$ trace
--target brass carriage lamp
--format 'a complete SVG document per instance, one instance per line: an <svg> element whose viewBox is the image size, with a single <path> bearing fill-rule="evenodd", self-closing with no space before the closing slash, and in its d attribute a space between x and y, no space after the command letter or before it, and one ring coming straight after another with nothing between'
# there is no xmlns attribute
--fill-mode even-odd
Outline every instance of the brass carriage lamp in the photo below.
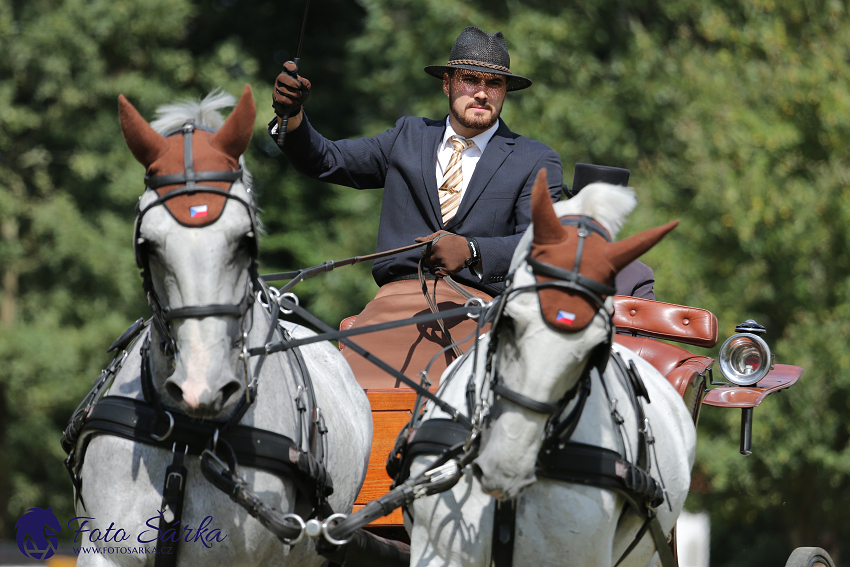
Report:
<svg viewBox="0 0 850 567"><path fill-rule="evenodd" d="M720 370L724 377L734 384L740 387L752 387L759 388L758 384L774 367L774 358L766 342L760 336L766 333L766 328L751 319L735 327L736 334L728 338L721 347L719 354ZM742 407L740 452L744 455L751 454L752 439L753 407Z"/></svg>

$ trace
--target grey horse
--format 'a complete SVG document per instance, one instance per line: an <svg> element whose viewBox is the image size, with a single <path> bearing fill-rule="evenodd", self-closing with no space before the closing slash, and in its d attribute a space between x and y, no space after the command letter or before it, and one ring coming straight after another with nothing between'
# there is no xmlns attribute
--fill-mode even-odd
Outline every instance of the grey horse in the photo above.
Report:
<svg viewBox="0 0 850 567"><path fill-rule="evenodd" d="M334 488L327 501L333 511L349 513L365 477L372 437L370 404L339 351L326 341L301 347L299 357L291 351L248 357L247 350L272 342L311 336L312 331L277 318L274 290L258 283L255 260L257 235L256 209L248 175L239 168L254 127L256 109L248 86L226 122L216 111L233 104L234 97L216 91L203 101L162 107L159 120L149 125L122 95L118 101L124 136L133 154L147 168L148 187L140 198L134 246L146 274L146 291L156 317L127 349L127 355L106 395L139 400L150 397L162 416L152 434L159 440L169 435L169 419L182 415L192 424L225 423L238 411L245 411L238 423L288 437L294 442L289 459L318 452ZM86 453L78 473L81 480L77 545L102 548L98 553L80 553L78 565L155 565L155 539L161 538L160 516L169 520L162 506L165 472L183 446L154 445L98 432L76 445ZM284 565L319 566L326 560L316 554L311 538L287 546L201 475L198 457L190 452L182 460L187 470L181 522L176 529L178 566ZM280 513L310 513L309 496L291 478L260 468L239 465L238 472L257 496ZM194 191L183 189L189 168L196 176ZM204 181L203 172L223 172L218 180ZM148 371L153 392L146 392L142 378ZM191 143L186 143L187 119L191 121ZM225 456L217 437L209 442ZM153 184L152 179L171 180L171 185ZM176 128L178 135L161 135ZM177 196L162 200L172 190Z"/></svg>
<svg viewBox="0 0 850 567"><path fill-rule="evenodd" d="M638 536L639 542L621 565L632 567L648 565L657 550L650 535L638 535L644 519L628 509L624 496L610 489L537 476L536 466L544 441L547 420L567 391L576 391L580 377L597 345L606 345L615 330L606 314L613 310L613 298L609 295L597 305L572 289L537 287L541 281L531 262L558 266L547 271L548 282L577 265L577 230L562 227L563 218L594 219L612 238L636 203L632 189L601 183L589 185L576 198L552 205L539 176L532 195L532 223L514 254L504 310L492 331L479 339L477 359L474 348L444 371L439 397L466 414L467 381L471 379L481 401L474 420L483 424L479 454L451 490L418 500L409 508L412 565L418 567L488 567L505 551L493 547L494 509L497 501L516 501L516 534L511 558L513 565L613 565ZM652 403L646 405L646 419L656 433L650 473L663 481L664 503L658 507L659 532L670 533L687 496L696 443L695 426L680 396L657 370L626 348L614 345L613 352L637 366ZM637 456L639 447L636 413L624 384L613 372L611 363L604 372L606 386L596 371L591 374L592 387L570 441ZM582 266L589 265L589 278L611 287L615 273L652 246L674 223L617 242L602 244L603 236L586 238ZM410 467L411 478L429 468L435 457L417 456ZM450 415L428 403L423 420L448 419ZM493 342L492 363L499 380L490 381L486 353ZM612 418L612 403L623 420L622 438ZM579 395L562 411L565 416L578 404Z"/></svg>

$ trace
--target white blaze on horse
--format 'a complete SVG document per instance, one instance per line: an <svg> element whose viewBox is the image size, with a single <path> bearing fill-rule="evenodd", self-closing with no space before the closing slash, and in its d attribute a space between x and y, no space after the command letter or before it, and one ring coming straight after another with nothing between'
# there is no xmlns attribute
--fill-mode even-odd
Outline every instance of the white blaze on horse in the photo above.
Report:
<svg viewBox="0 0 850 567"><path fill-rule="evenodd" d="M146 189L139 202L134 245L154 317L130 346L106 396L84 416L82 434L71 448L83 505L78 504L77 514L89 518L77 543L86 547L94 530L123 529L130 539L112 545L152 549L160 538L160 548L170 547L180 565L322 565L309 538L289 547L201 475L198 453L207 448L223 463L234 464L250 490L281 513L296 512L305 519L323 497L335 512L349 512L365 476L372 435L369 403L339 351L326 341L283 352L250 356L249 350L314 334L278 318L276 297L256 275L257 231L256 208L249 179L240 166L254 127L256 109L248 86L224 124L216 111L234 102L229 95L212 96L199 103L170 105L157 123L177 130L167 137L154 130L122 95L119 100L121 126L131 152L146 167ZM79 564L155 565L168 564L157 554L135 554L80 554ZM183 495L163 497L165 484Z"/></svg>
<svg viewBox="0 0 850 567"><path fill-rule="evenodd" d="M441 398L467 414L467 379L472 376L479 401L474 421L482 425L479 455L452 490L416 501L411 507L411 565L482 567L498 565L614 565L644 530L622 565L645 566L656 551L652 531L663 540L671 531L687 496L696 443L694 423L678 393L656 369L627 349L612 344L613 281L616 273L656 243L676 222L615 242L610 242L637 201L631 189L599 183L588 186L576 198L553 205L545 191L545 173L539 176L532 197L533 223L516 250L503 306L490 332L479 340L477 357L473 348L444 373ZM493 530L496 501L515 501L514 527L503 519L507 505L501 506L498 529ZM423 472L434 457L418 455L410 468L411 477ZM450 416L429 404L422 427ZM647 503L656 506L658 523L647 522ZM651 403L632 402L643 390ZM625 479L641 494L622 491ZM639 373L638 380L627 377L632 363Z"/></svg>

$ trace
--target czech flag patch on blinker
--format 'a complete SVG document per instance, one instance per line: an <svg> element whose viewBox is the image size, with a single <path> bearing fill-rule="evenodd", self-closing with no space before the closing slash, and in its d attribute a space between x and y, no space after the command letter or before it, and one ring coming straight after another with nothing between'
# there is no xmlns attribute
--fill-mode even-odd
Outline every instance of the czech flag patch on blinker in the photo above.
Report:
<svg viewBox="0 0 850 567"><path fill-rule="evenodd" d="M572 325L575 320L576 316L575 314L567 311L559 310L556 318L556 322L561 323L568 325Z"/></svg>
<svg viewBox="0 0 850 567"><path fill-rule="evenodd" d="M207 217L208 213L208 207L205 203L205 205L194 206L190 207L190 218L196 218Z"/></svg>

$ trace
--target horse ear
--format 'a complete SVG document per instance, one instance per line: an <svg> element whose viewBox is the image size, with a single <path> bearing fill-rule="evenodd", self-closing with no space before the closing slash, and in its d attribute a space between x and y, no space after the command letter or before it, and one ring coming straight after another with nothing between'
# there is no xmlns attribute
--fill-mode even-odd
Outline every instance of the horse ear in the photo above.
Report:
<svg viewBox="0 0 850 567"><path fill-rule="evenodd" d="M220 149L237 160L246 151L252 135L256 113L256 108L250 87L247 83L236 106L221 128L210 138L210 144Z"/></svg>
<svg viewBox="0 0 850 567"><path fill-rule="evenodd" d="M119 120L126 143L134 156L143 166L148 167L167 150L168 145L164 137L155 131L126 98L121 93L118 98L119 104Z"/></svg>
<svg viewBox="0 0 850 567"><path fill-rule="evenodd" d="M614 268L618 272L647 251L660 241L663 237L675 228L680 222L676 220L661 226L647 230L622 240L614 242L608 245L605 253L609 261Z"/></svg>
<svg viewBox="0 0 850 567"><path fill-rule="evenodd" d="M533 241L537 244L552 244L561 242L566 238L566 234L561 225L552 205L551 197L549 193L545 168L541 168L538 173L532 190L531 201L531 206L533 225Z"/></svg>

